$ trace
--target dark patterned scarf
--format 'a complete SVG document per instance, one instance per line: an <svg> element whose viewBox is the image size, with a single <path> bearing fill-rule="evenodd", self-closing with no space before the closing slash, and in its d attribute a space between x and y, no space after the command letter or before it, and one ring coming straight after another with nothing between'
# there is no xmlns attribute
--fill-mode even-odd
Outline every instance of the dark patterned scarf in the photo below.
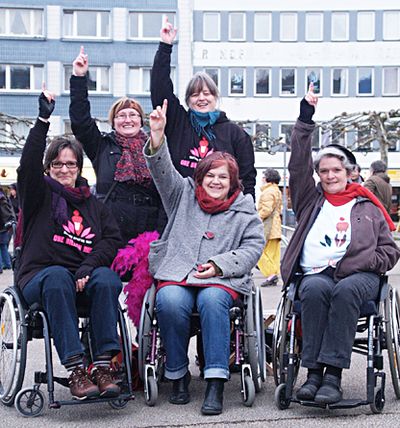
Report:
<svg viewBox="0 0 400 428"><path fill-rule="evenodd" d="M143 148L147 139L147 135L140 129L138 134L132 138L127 138L117 133L115 134L117 143L122 149L122 154L116 166L114 177L115 181L122 182L132 181L133 183L148 187L152 180L143 155Z"/></svg>

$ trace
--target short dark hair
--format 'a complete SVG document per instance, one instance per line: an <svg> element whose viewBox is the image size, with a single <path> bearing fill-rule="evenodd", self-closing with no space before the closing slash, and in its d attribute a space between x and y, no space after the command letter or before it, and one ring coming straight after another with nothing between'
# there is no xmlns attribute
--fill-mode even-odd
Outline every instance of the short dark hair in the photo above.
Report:
<svg viewBox="0 0 400 428"><path fill-rule="evenodd" d="M361 173L361 166L359 164L355 164L353 170L355 171L359 171L357 172Z"/></svg>
<svg viewBox="0 0 400 428"><path fill-rule="evenodd" d="M210 169L221 167L219 166L226 164L229 172L230 180L230 188L228 196L231 196L235 191L239 189L243 189L241 182L239 178L239 168L236 160L231 154L224 152L217 151L209 155L200 161L197 166L195 170L193 178L197 186L201 186L204 178Z"/></svg>
<svg viewBox="0 0 400 428"><path fill-rule="evenodd" d="M74 154L78 165L79 173L81 173L83 166L83 150L81 145L78 141L61 137L57 137L52 140L47 148L44 160L44 171L47 172L50 170L50 166L51 162L57 158L63 149L69 148Z"/></svg>
<svg viewBox="0 0 400 428"><path fill-rule="evenodd" d="M279 184L281 179L281 177L279 173L276 169L271 168L267 168L263 171L263 175L266 181L272 183Z"/></svg>
<svg viewBox="0 0 400 428"><path fill-rule="evenodd" d="M378 160L371 163L370 168L374 174L379 173L385 173L387 170L387 166L383 161L379 160Z"/></svg>

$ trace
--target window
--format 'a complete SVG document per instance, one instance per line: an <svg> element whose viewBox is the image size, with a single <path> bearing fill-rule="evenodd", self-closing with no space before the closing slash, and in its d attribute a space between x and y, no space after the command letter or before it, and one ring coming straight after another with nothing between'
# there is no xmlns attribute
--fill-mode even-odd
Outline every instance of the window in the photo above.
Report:
<svg viewBox="0 0 400 428"><path fill-rule="evenodd" d="M357 40L363 41L367 41L374 40L375 36L375 16L374 12L358 12L357 17Z"/></svg>
<svg viewBox="0 0 400 428"><path fill-rule="evenodd" d="M23 147L30 130L34 122L34 119L22 118L20 117L17 119L9 117L6 121L0 121L0 134L2 145L2 149L6 149L12 152L19 152Z"/></svg>
<svg viewBox="0 0 400 428"><path fill-rule="evenodd" d="M295 69L291 68L283 68L285 69L281 69L281 82L280 95L295 95L296 91L296 74Z"/></svg>
<svg viewBox="0 0 400 428"><path fill-rule="evenodd" d="M40 91L42 86L43 78L43 66L25 65L8 65L0 64L0 90L11 91L9 90L22 91Z"/></svg>
<svg viewBox="0 0 400 428"><path fill-rule="evenodd" d="M307 92L311 81L314 85L314 91L317 95L322 93L321 85L322 79L322 73L321 69L317 68L310 68L312 69L307 69L306 74L307 79L306 81L306 85L305 92Z"/></svg>
<svg viewBox="0 0 400 428"><path fill-rule="evenodd" d="M78 38L110 38L110 13L107 11L84 11L64 10L63 19L63 28L65 37Z"/></svg>
<svg viewBox="0 0 400 428"><path fill-rule="evenodd" d="M219 89L220 76L219 78L220 72L221 71L217 68L205 68L204 70L213 80Z"/></svg>
<svg viewBox="0 0 400 428"><path fill-rule="evenodd" d="M280 41L297 41L297 13L280 13Z"/></svg>
<svg viewBox="0 0 400 428"><path fill-rule="evenodd" d="M244 41L246 32L245 27L245 17L246 17L245 13L241 12L237 12L233 13L229 13L229 40L236 41Z"/></svg>
<svg viewBox="0 0 400 428"><path fill-rule="evenodd" d="M323 13L306 13L305 34L305 41L323 41Z"/></svg>
<svg viewBox="0 0 400 428"><path fill-rule="evenodd" d="M334 41L344 41L349 39L349 18L348 13L344 12L333 12L332 15L331 39Z"/></svg>
<svg viewBox="0 0 400 428"><path fill-rule="evenodd" d="M332 95L343 95L341 96L347 95L348 87L348 70L346 69L340 68L336 68L332 70Z"/></svg>
<svg viewBox="0 0 400 428"><path fill-rule="evenodd" d="M400 67L388 67L383 69L383 92L382 90L383 95L400 95Z"/></svg>
<svg viewBox="0 0 400 428"><path fill-rule="evenodd" d="M104 132L108 133L112 131L112 130L107 118L101 118L97 119L96 117L95 121L97 126L100 131L100 132ZM73 135L72 129L71 126L71 122L68 118L63 121L64 125L64 134L67 135Z"/></svg>
<svg viewBox="0 0 400 428"><path fill-rule="evenodd" d="M264 68L257 68L255 71L255 79L254 77L255 84L255 88L254 93L257 95L270 95L270 69Z"/></svg>
<svg viewBox="0 0 400 428"><path fill-rule="evenodd" d="M162 20L164 15L167 15L169 22L171 22L174 27L176 26L175 19L175 13L157 12L130 12L129 15L129 38L134 39L159 39L160 35L160 29L162 26Z"/></svg>
<svg viewBox="0 0 400 428"><path fill-rule="evenodd" d="M383 40L400 40L400 11L383 11Z"/></svg>
<svg viewBox="0 0 400 428"><path fill-rule="evenodd" d="M229 78L230 84L229 91L229 95L235 95L239 96L241 95L245 95L245 69L243 68L231 68L233 69L229 69Z"/></svg>
<svg viewBox="0 0 400 428"><path fill-rule="evenodd" d="M256 151L263 151L268 150L271 144L269 140L270 130L270 125L266 123L255 123L254 146Z"/></svg>
<svg viewBox="0 0 400 428"><path fill-rule="evenodd" d="M291 136L294 126L294 124L280 124L280 133L278 134L282 135L282 133L285 137L285 140L286 146L288 149L290 148ZM284 146L282 143L282 151L284 150Z"/></svg>
<svg viewBox="0 0 400 428"><path fill-rule="evenodd" d="M149 94L150 92L150 88L151 68L139 67L129 67L129 93L136 94L140 93L144 93Z"/></svg>
<svg viewBox="0 0 400 428"><path fill-rule="evenodd" d="M257 11L254 15L254 41L271 41L271 13L257 13Z"/></svg>
<svg viewBox="0 0 400 428"><path fill-rule="evenodd" d="M11 9L0 9L0 36L13 36L34 37L43 36L43 10L33 9Z"/></svg>
<svg viewBox="0 0 400 428"><path fill-rule="evenodd" d="M88 79L88 90L91 92L95 92L110 93L110 71L109 67L101 67L91 66L88 71L87 77ZM64 90L69 92L69 81L72 74L72 66L64 66Z"/></svg>
<svg viewBox="0 0 400 428"><path fill-rule="evenodd" d="M362 67L357 69L357 83L358 81L357 95L373 95L373 69L368 67Z"/></svg>
<svg viewBox="0 0 400 428"><path fill-rule="evenodd" d="M211 41L220 40L220 13L205 12L203 15L203 40L207 41Z"/></svg>

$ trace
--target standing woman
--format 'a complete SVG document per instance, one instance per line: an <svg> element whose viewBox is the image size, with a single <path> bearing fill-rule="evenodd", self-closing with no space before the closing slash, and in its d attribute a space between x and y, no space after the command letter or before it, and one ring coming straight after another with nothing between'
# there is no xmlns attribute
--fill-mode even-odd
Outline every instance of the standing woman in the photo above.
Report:
<svg viewBox="0 0 400 428"><path fill-rule="evenodd" d="M170 77L172 45L177 32L166 18L160 33L161 37L159 48L155 56L151 77L151 95L153 107L162 104L164 99L168 100L167 124L165 132L169 143L169 149L174 166L183 177L192 177L199 161L214 151L224 151L234 156L239 166L239 173L244 189L245 194L250 193L255 198L256 171L254 165L254 151L250 136L240 127L229 120L224 112L217 109L217 104L219 100L219 92L215 83L206 72L197 72L187 84L185 101L190 110L186 110L175 95L172 81Z"/></svg>
<svg viewBox="0 0 400 428"><path fill-rule="evenodd" d="M262 286L277 285L278 277L280 270L280 253L281 229L282 194L278 186L281 178L279 172L272 168L268 168L263 171L263 185L261 188L261 195L258 204L258 213L264 225L264 236L266 243L263 253L258 263L258 267L263 274L267 278L265 282L261 284Z"/></svg>
<svg viewBox="0 0 400 428"><path fill-rule="evenodd" d="M145 162L142 152L147 136L142 130L144 115L141 105L133 99L124 97L116 101L111 107L109 114L109 121L113 129L111 133L101 133L90 113L90 104L88 98L88 87L87 74L89 65L87 56L82 46L80 52L73 63L73 74L70 80L70 107L69 111L72 130L75 136L81 143L86 154L91 161L96 174L96 192L99 199L103 199L110 208L118 223L125 243L143 232L157 230L161 233L166 221L165 214L157 191L153 183Z"/></svg>

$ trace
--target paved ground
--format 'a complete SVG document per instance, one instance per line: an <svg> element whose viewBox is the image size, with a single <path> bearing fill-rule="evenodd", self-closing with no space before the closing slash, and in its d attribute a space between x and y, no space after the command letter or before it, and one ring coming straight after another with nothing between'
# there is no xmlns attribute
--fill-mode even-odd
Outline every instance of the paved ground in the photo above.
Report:
<svg viewBox="0 0 400 428"><path fill-rule="evenodd" d="M267 379L253 406L249 408L244 407L241 401L240 386L240 379L238 375L233 375L232 380L226 385L223 414L215 417L205 417L200 414L200 408L203 398L205 383L199 379L197 366L192 365L191 369L193 376L191 385L192 401L184 406L175 406L168 403L167 398L170 384L161 384L160 395L157 405L151 409L144 404L142 391L137 391L135 400L129 403L125 409L119 411L112 409L106 404L97 404L73 406L65 406L57 410L46 409L41 417L34 419L26 419L19 416L13 407L9 408L0 405L0 425L7 428L39 426L44 427L135 427L194 427L198 428L211 426L226 427L244 426L249 427L307 427L311 425L315 428L320 427L374 427L399 426L400 406L394 395L387 361L385 361L388 375L386 389L386 405L382 415L372 415L368 407L360 407L355 409L330 411L302 407L293 403L287 411L276 410L273 399L275 386L271 377ZM352 368L344 374L343 386L346 398L365 397L365 358L354 356L352 364ZM24 386L33 386L33 371L44 368L43 343L37 340L30 343L28 349L28 364ZM280 287L262 288L264 308L266 312L274 312L280 293ZM389 275L390 282L396 287L400 288L400 264ZM12 283L11 271L5 271L0 277L0 290ZM57 399L67 399L69 395L67 389L57 386L56 393ZM259 284L262 280L259 272L255 270L255 279ZM56 356L54 356L58 372L62 371ZM303 380L305 372L301 371L299 382Z"/></svg>

